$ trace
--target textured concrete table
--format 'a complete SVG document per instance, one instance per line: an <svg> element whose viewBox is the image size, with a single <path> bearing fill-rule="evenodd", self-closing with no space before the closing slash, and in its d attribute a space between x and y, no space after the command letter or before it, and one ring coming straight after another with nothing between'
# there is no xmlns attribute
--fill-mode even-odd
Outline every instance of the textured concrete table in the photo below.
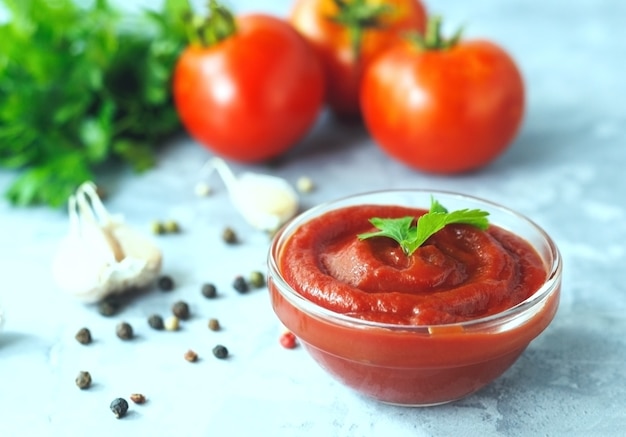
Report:
<svg viewBox="0 0 626 437"><path fill-rule="evenodd" d="M449 26L466 25L466 35L491 37L509 50L520 64L528 85L528 111L521 134L505 155L483 171L458 177L434 177L414 172L386 157L360 128L344 128L322 115L318 127L274 171L294 183L303 174L315 180L318 189L302 198L304 208L348 194L375 189L421 187L461 191L500 202L533 218L553 236L562 251L565 266L561 307L551 327L531 345L514 367L489 387L464 400L435 408L411 409L383 405L357 396L326 376L301 349L285 350L277 343L282 328L272 312L265 289L239 295L230 286L233 276L264 269L268 237L251 231L231 207L223 187L214 180L215 194L203 199L193 193L200 166L211 154L184 137L163 149L157 168L141 176L120 172L103 177L110 192L107 208L125 215L127 223L147 233L152 219L176 219L184 230L181 234L154 238L164 252L164 271L177 281L172 293L154 291L138 298L111 319L57 291L50 278L51 256L68 227L65 213L41 208L18 210L0 202L0 303L7 317L0 335L0 436L146 435L391 436L517 435L618 436L626 433L626 218L624 167L626 160L626 116L624 70L626 3L614 1L454 1L428 4L432 11L445 14ZM153 312L167 313L173 300L188 300L194 315L177 333L151 331L145 320ZM116 420L107 407L112 399L142 391L149 400L144 406L133 405L125 420ZM232 1L238 10L262 10L285 15L289 0L268 2ZM225 223L241 232L243 243L227 248L219 238ZM124 343L114 335L116 322L130 321L138 336ZM79 370L90 370L95 385L83 392L73 382ZM200 295L200 285L207 280L217 284L221 298L210 301ZM95 343L85 347L74 340L74 333L83 325L91 329ZM215 360L210 349L219 342L229 347L233 355L226 361ZM208 317L218 317L225 329L214 333L205 327ZM197 363L185 362L182 354L191 347L201 355ZM1 172L0 187L3 192L14 175Z"/></svg>

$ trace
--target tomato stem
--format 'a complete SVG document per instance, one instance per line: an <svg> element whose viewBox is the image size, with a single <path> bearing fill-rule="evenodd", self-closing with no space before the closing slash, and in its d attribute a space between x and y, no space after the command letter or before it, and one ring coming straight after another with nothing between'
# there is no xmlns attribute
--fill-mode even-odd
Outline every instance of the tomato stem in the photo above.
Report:
<svg viewBox="0 0 626 437"><path fill-rule="evenodd" d="M379 29L384 27L382 20L383 16L391 12L393 8L389 4L375 5L366 4L366 0L333 0L338 9L337 13L328 19L346 28L351 42L353 53L356 58L360 56L363 35L366 30L373 29Z"/></svg>
<svg viewBox="0 0 626 437"><path fill-rule="evenodd" d="M185 18L187 25L187 30L188 38L191 44L207 47L214 45L231 36L236 32L236 28L235 17L231 11L216 0L209 0L208 5L208 13L206 17L199 16L190 12Z"/></svg>
<svg viewBox="0 0 626 437"><path fill-rule="evenodd" d="M442 27L442 20L441 16L431 16L428 20L425 33L423 35L415 32L408 35L409 40L423 50L446 50L455 46L460 40L462 36L462 28L460 28L449 38L444 38L441 31Z"/></svg>

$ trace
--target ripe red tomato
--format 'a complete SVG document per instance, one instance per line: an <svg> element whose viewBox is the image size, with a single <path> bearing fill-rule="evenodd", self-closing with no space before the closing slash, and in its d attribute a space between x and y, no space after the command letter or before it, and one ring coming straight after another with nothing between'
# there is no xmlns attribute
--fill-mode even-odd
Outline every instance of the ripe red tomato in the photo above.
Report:
<svg viewBox="0 0 626 437"><path fill-rule="evenodd" d="M361 90L361 103L365 126L378 145L391 156L414 168L428 172L448 174L475 170L492 161L504 151L515 136L521 124L525 102L523 80L515 62L502 48L491 42L482 40L461 41L446 49L422 50L412 43L400 44L381 55L365 73Z"/></svg>
<svg viewBox="0 0 626 437"><path fill-rule="evenodd" d="M220 42L206 47L191 45L183 51L175 68L173 80L173 94L176 107L183 124L192 137L218 155L241 162L258 162L278 156L291 147L307 133L314 123L323 104L324 90L323 70L314 52L305 40L286 20L261 14L236 17L236 32Z"/></svg>
<svg viewBox="0 0 626 437"><path fill-rule="evenodd" d="M324 65L327 88L326 100L335 114L342 118L354 118L360 116L359 101L359 91L361 78L364 70L374 57L398 41L403 33L410 30L423 32L426 22L426 11L420 0L347 0L342 10L336 0L296 0L289 19L295 28L307 38L315 49ZM352 24L345 23L358 14L360 21L354 17Z"/></svg>

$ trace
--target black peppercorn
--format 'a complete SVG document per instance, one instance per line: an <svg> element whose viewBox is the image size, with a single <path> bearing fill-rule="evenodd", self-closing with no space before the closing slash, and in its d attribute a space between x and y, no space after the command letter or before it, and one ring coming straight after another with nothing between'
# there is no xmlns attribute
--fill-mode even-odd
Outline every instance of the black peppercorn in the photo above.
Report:
<svg viewBox="0 0 626 437"><path fill-rule="evenodd" d="M76 333L75 338L78 342L84 345L90 344L92 341L92 337L89 329L85 327L83 327Z"/></svg>
<svg viewBox="0 0 626 437"><path fill-rule="evenodd" d="M165 291L169 291L173 290L174 286L174 282L172 278L169 276L166 275L162 276L158 279L157 284L160 290Z"/></svg>
<svg viewBox="0 0 626 437"><path fill-rule="evenodd" d="M164 321L163 319L160 315L156 314L152 314L148 319L148 323L150 327L156 330L163 330L164 328Z"/></svg>
<svg viewBox="0 0 626 437"><path fill-rule="evenodd" d="M202 287L201 291L204 297L209 298L215 298L217 294L217 290L214 284L209 283L205 283Z"/></svg>
<svg viewBox="0 0 626 437"><path fill-rule="evenodd" d="M101 315L109 317L114 315L119 312L120 306L119 302L112 300L104 300L98 304L98 311Z"/></svg>
<svg viewBox="0 0 626 437"><path fill-rule="evenodd" d="M128 340L133 338L133 331L132 327L129 323L125 322L120 322L116 327L116 334L120 339L124 340Z"/></svg>
<svg viewBox="0 0 626 437"><path fill-rule="evenodd" d="M233 284L233 288L240 293L246 293L249 289L248 285L245 279L241 276L237 276L234 281Z"/></svg>
<svg viewBox="0 0 626 437"><path fill-rule="evenodd" d="M92 379L90 373L86 371L80 371L78 375L75 380L76 385L81 389L85 389L90 387L92 382Z"/></svg>
<svg viewBox="0 0 626 437"><path fill-rule="evenodd" d="M224 359L228 357L228 350L225 346L221 345L216 345L212 350L214 356L219 359Z"/></svg>
<svg viewBox="0 0 626 437"><path fill-rule="evenodd" d="M116 398L111 402L110 407L110 408L113 413L118 419L124 417L126 414L128 410L128 404L126 400L122 398Z"/></svg>
<svg viewBox="0 0 626 437"><path fill-rule="evenodd" d="M251 286L255 288L260 288L264 286L265 286L265 278L263 273L259 271L253 271L250 275L249 281Z"/></svg>
<svg viewBox="0 0 626 437"><path fill-rule="evenodd" d="M190 311L189 307L187 303L183 301L177 301L172 307L172 313L177 317L182 320L186 320L189 319L190 315Z"/></svg>
<svg viewBox="0 0 626 437"><path fill-rule="evenodd" d="M228 244L235 244L239 241L237 235L233 229L229 227L228 227L224 229L222 233L222 240Z"/></svg>

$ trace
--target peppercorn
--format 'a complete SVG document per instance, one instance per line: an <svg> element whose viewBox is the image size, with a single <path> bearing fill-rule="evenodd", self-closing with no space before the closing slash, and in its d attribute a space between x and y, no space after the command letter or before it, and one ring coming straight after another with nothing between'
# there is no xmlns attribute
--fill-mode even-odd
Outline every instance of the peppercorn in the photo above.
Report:
<svg viewBox="0 0 626 437"><path fill-rule="evenodd" d="M102 315L107 317L115 315L119 311L120 307L119 302L112 300L103 300L98 305L98 312Z"/></svg>
<svg viewBox="0 0 626 437"><path fill-rule="evenodd" d="M162 317L158 314L152 314L148 319L148 323L150 327L156 330L163 330L164 328L164 322Z"/></svg>
<svg viewBox="0 0 626 437"><path fill-rule="evenodd" d="M308 193L314 190L315 186L312 180L306 176L302 176L297 180L296 185L297 188L299 192L304 193Z"/></svg>
<svg viewBox="0 0 626 437"><path fill-rule="evenodd" d="M153 223L152 221L151 227L152 233L156 234L158 235L163 234L166 232L164 224L159 221L154 221Z"/></svg>
<svg viewBox="0 0 626 437"><path fill-rule="evenodd" d="M249 287L245 279L241 276L237 276L234 281L233 284L233 288L240 293L246 293L249 289Z"/></svg>
<svg viewBox="0 0 626 437"><path fill-rule="evenodd" d="M78 342L84 345L90 344L92 341L92 337L89 329L85 327L83 327L76 333L75 338Z"/></svg>
<svg viewBox="0 0 626 437"><path fill-rule="evenodd" d="M134 393L129 396L130 400L136 404L144 404L146 401L146 397L142 394L138 393Z"/></svg>
<svg viewBox="0 0 626 437"><path fill-rule="evenodd" d="M228 244L235 244L239 241L237 235L233 229L229 227L227 227L223 230L222 235L222 240Z"/></svg>
<svg viewBox="0 0 626 437"><path fill-rule="evenodd" d="M255 288L260 288L264 286L265 286L265 278L262 272L258 271L253 271L250 275L249 281L250 285Z"/></svg>
<svg viewBox="0 0 626 437"><path fill-rule="evenodd" d="M214 284L208 283L207 283L202 286L201 291L204 297L209 298L215 298L217 294L217 290Z"/></svg>
<svg viewBox="0 0 626 437"><path fill-rule="evenodd" d="M170 316L172 317L167 318L164 323L164 326L167 331L176 331L178 330L180 325L178 317L174 316Z"/></svg>
<svg viewBox="0 0 626 437"><path fill-rule="evenodd" d="M198 354L194 351L190 349L185 353L184 357L185 359L186 360L190 362L196 362L198 359Z"/></svg>
<svg viewBox="0 0 626 437"><path fill-rule="evenodd" d="M165 232L170 233L179 233L180 231L180 227L178 223L173 220L169 220L164 223L164 228Z"/></svg>
<svg viewBox="0 0 626 437"><path fill-rule="evenodd" d="M165 291L169 291L173 290L174 286L174 282L172 278L169 276L166 275L162 276L158 279L157 284L160 290Z"/></svg>
<svg viewBox="0 0 626 437"><path fill-rule="evenodd" d="M122 398L116 398L111 402L110 407L110 408L113 413L118 419L124 417L126 414L128 410L128 404L126 400Z"/></svg>
<svg viewBox="0 0 626 437"><path fill-rule="evenodd" d="M133 329L131 325L129 323L125 322L120 322L116 327L116 334L120 339L124 340L128 340L133 338Z"/></svg>
<svg viewBox="0 0 626 437"><path fill-rule="evenodd" d="M221 328L219 321L215 318L210 318L208 322L208 328L213 331L219 331Z"/></svg>
<svg viewBox="0 0 626 437"><path fill-rule="evenodd" d="M219 359L226 359L229 353L228 350L225 346L221 345L216 345L212 350L214 356Z"/></svg>
<svg viewBox="0 0 626 437"><path fill-rule="evenodd" d="M186 302L182 301L176 301L172 307L172 313L177 317L182 320L186 320L189 319L190 315L190 311L189 306Z"/></svg>
<svg viewBox="0 0 626 437"><path fill-rule="evenodd" d="M75 380L76 385L81 389L86 389L90 387L92 382L92 378L89 372L85 371L80 371L78 375Z"/></svg>
<svg viewBox="0 0 626 437"><path fill-rule="evenodd" d="M279 340L281 345L285 348L288 349L292 349L296 347L297 345L296 340L296 336L291 332L289 331L285 331L281 336Z"/></svg>

